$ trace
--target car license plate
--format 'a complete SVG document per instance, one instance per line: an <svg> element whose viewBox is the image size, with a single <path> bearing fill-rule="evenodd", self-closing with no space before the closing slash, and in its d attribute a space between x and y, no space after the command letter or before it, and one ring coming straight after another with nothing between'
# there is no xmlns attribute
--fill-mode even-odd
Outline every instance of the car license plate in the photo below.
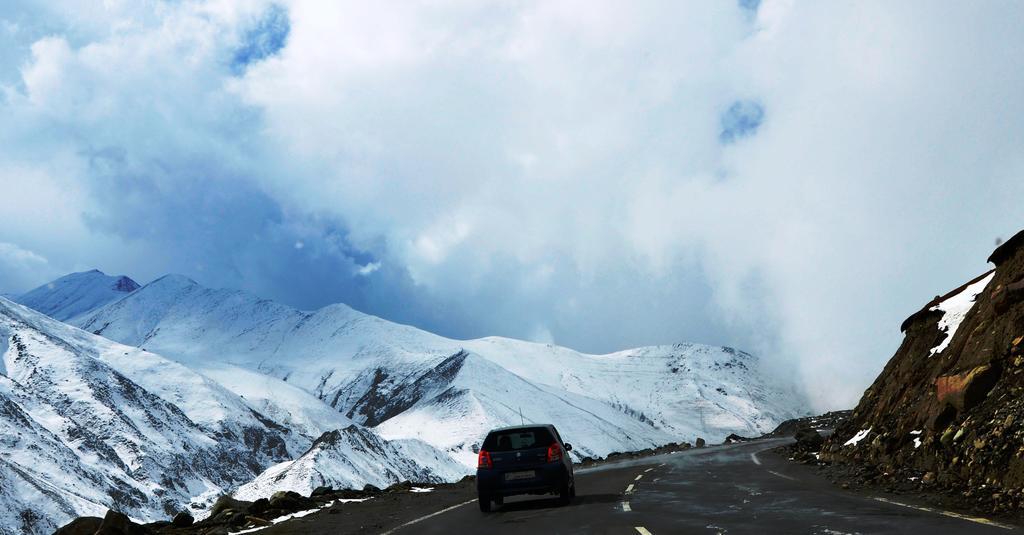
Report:
<svg viewBox="0 0 1024 535"><path fill-rule="evenodd" d="M505 474L505 480L518 480L531 479L535 477L535 471L521 471L517 472L510 472Z"/></svg>

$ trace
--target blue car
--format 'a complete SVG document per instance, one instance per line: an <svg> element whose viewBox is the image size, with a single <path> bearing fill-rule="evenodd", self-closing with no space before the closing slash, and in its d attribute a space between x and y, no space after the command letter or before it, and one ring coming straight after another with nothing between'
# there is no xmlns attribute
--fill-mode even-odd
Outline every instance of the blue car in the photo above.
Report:
<svg viewBox="0 0 1024 535"><path fill-rule="evenodd" d="M575 495L575 487L572 462L568 454L572 449L571 444L564 442L552 424L534 424L496 429L489 432L478 453L477 486L480 511L490 512L493 504L500 506L506 496L529 494L557 494L562 504L568 504Z"/></svg>

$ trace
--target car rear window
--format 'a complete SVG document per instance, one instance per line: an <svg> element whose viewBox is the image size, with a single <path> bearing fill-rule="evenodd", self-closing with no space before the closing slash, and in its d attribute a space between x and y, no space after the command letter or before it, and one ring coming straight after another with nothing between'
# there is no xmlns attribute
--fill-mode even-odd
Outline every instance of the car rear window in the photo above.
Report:
<svg viewBox="0 0 1024 535"><path fill-rule="evenodd" d="M523 450L527 449L547 447L555 441L547 428L539 427L494 432L490 433L484 441L483 449L494 452Z"/></svg>

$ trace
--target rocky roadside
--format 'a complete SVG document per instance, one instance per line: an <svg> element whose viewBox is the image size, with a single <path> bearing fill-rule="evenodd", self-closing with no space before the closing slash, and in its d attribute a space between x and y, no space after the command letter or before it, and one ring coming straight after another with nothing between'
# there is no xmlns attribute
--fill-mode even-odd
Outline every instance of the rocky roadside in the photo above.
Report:
<svg viewBox="0 0 1024 535"><path fill-rule="evenodd" d="M144 524L136 524L123 514L110 509L104 518L92 517L80 517L56 531L53 535L158 535L169 534L192 535L224 535L249 529L272 526L276 520L309 511L315 511L353 500L363 500L395 494L415 492L420 487L410 482L403 482L384 489L379 489L370 485L361 490L318 488L308 497L292 492L278 492L269 497L250 502L235 499L230 496L221 496L211 509L211 513L207 518L197 522L188 513L180 513L170 520ZM451 486L464 485L468 478ZM423 487L438 487L434 484L424 484Z"/></svg>
<svg viewBox="0 0 1024 535"><path fill-rule="evenodd" d="M597 459L585 457L575 464L578 467L588 467L621 460L630 459L636 459L680 451L684 451L696 447L703 447L707 444L703 438L696 438L696 445L693 445L688 442L672 443L656 448L649 448L642 450L627 452L614 452L603 458Z"/></svg>
<svg viewBox="0 0 1024 535"><path fill-rule="evenodd" d="M930 503L983 516L1021 521L1024 510L1024 231L997 248L988 259L995 268L928 303L900 325L906 338L860 401L849 420L826 439L813 462L829 477L841 485L916 496ZM791 456L804 462L812 461L797 451Z"/></svg>
<svg viewBox="0 0 1024 535"><path fill-rule="evenodd" d="M815 416L809 416L785 421L770 433L762 436L761 438L773 438L792 437L796 438L797 433L804 429L823 430L833 430L849 420L853 412L852 410L841 410L828 412Z"/></svg>
<svg viewBox="0 0 1024 535"><path fill-rule="evenodd" d="M921 506L999 520L1012 524L1024 524L1024 511L999 505L999 496L993 499L991 490L985 484L976 489L936 481L935 474L908 467L887 471L874 464L833 462L819 453L826 439L809 428L798 432L796 443L777 448L771 451L791 461L813 467L817 473L838 487L850 491L873 496L885 495L891 498Z"/></svg>

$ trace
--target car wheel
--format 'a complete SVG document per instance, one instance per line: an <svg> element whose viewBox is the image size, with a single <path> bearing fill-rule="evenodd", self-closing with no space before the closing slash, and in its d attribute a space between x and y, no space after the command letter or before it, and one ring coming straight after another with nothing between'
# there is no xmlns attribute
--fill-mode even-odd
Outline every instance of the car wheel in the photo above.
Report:
<svg viewBox="0 0 1024 535"><path fill-rule="evenodd" d="M503 496L495 496L493 499L494 504L498 506L502 506L503 504Z"/></svg>
<svg viewBox="0 0 1024 535"><path fill-rule="evenodd" d="M478 495L478 500L480 511L486 513L491 511L491 501L490 497L482 494Z"/></svg>
<svg viewBox="0 0 1024 535"><path fill-rule="evenodd" d="M572 497L569 482L566 482L559 490L559 501L561 505L568 505L570 502Z"/></svg>
<svg viewBox="0 0 1024 535"><path fill-rule="evenodd" d="M570 488L570 498L575 498L576 496L576 490L574 480Z"/></svg>

